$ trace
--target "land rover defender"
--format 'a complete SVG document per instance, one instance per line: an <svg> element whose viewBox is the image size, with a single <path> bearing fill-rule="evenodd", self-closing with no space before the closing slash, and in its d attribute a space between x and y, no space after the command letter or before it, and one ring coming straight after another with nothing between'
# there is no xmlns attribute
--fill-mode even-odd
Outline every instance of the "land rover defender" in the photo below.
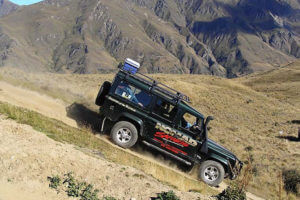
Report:
<svg viewBox="0 0 300 200"><path fill-rule="evenodd" d="M112 83L105 81L100 89L95 102L100 108L101 130L103 131L106 126L110 126L111 133L110 134L114 143L124 148L130 148L139 141L150 147L159 151L186 165L193 167L196 163L200 163L199 174L199 178L211 186L217 186L226 178L235 179L242 169L243 163L231 152L212 140L208 139L208 124L214 118L210 116L205 118L202 114L189 105L190 100L188 96L165 85L137 71L139 64L127 58L125 64L121 66Z"/></svg>

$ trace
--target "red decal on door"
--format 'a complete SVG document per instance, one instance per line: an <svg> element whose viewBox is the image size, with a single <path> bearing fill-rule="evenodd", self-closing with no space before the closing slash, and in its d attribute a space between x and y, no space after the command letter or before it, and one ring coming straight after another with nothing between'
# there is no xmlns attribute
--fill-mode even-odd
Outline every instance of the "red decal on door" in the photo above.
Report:
<svg viewBox="0 0 300 200"><path fill-rule="evenodd" d="M171 141L183 146L184 147L188 147L189 145L189 144L172 136L169 135L163 132L156 132L154 136L156 137L163 138L167 140Z"/></svg>
<svg viewBox="0 0 300 200"><path fill-rule="evenodd" d="M179 149L168 144L166 144L162 141L156 138L153 139L161 144L161 148L162 147L171 151L177 154L182 153L180 154L187 155L187 153Z"/></svg>

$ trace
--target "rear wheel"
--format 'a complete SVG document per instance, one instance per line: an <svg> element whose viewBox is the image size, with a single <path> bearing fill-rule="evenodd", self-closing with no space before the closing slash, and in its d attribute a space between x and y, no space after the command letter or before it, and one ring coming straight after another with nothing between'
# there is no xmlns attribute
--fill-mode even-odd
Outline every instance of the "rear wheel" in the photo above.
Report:
<svg viewBox="0 0 300 200"><path fill-rule="evenodd" d="M108 94L111 87L111 83L107 81L105 81L102 85L99 91L95 101L95 104L99 106L102 106L104 102L105 98L106 95Z"/></svg>
<svg viewBox="0 0 300 200"><path fill-rule="evenodd" d="M138 133L136 128L132 123L125 121L120 121L114 125L111 131L111 137L114 142L115 143L119 146L123 147L124 148L129 148L135 145L137 141L138 137Z"/></svg>
<svg viewBox="0 0 300 200"><path fill-rule="evenodd" d="M225 172L223 166L219 163L215 161L209 160L205 161L200 165L199 173L199 177L206 183L211 186L217 186L223 181Z"/></svg>

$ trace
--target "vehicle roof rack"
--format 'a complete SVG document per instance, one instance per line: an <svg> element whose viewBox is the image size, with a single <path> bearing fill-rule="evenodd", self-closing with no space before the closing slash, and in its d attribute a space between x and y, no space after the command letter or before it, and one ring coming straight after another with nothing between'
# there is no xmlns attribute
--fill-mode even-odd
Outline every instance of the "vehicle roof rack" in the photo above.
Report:
<svg viewBox="0 0 300 200"><path fill-rule="evenodd" d="M190 98L186 95L160 82L146 75L139 72L137 72L134 74L122 69L119 70L127 74L150 86L151 86L164 94L170 96L175 99L184 101L188 103L192 103L191 102Z"/></svg>

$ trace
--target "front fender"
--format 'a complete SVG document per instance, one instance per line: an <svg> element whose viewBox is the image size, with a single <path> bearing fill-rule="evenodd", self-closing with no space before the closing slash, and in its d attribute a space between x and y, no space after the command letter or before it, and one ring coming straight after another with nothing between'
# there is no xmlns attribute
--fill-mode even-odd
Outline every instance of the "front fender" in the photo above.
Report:
<svg viewBox="0 0 300 200"><path fill-rule="evenodd" d="M230 170L229 164L227 159L224 158L216 154L212 153L210 153L209 155L208 153L207 160L214 160L218 162L224 166L225 171L229 172L227 171Z"/></svg>

